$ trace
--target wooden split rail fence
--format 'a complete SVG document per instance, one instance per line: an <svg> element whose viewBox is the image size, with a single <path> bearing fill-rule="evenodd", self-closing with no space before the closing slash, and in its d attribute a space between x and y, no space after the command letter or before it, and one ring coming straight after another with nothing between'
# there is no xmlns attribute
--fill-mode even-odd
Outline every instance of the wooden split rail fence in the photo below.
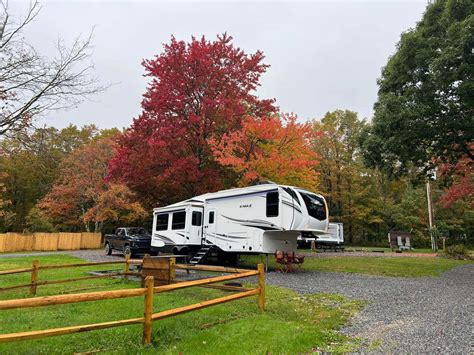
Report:
<svg viewBox="0 0 474 355"><path fill-rule="evenodd" d="M131 275L140 277L141 273L131 272L129 271L130 265L137 264L141 264L142 260L134 260L127 258L125 260L98 262L79 263L73 264L49 265L40 265L39 260L33 260L32 267L12 270L0 270L0 276L21 273L31 273L31 279L30 283L4 287L0 287L0 292L20 288L30 288L30 294L36 295L38 286L62 283L85 280L118 276L123 276L127 277ZM115 264L124 264L124 268L123 272L114 272L105 274L58 280L51 280L39 281L39 274L40 270L45 270L69 268L93 266L112 265Z"/></svg>
<svg viewBox="0 0 474 355"><path fill-rule="evenodd" d="M7 300L0 301L0 310L17 309L75 303L144 296L144 316L136 318L83 325L79 325L66 327L6 334L0 334L0 343L41 338L135 324L143 324L143 342L147 344L152 342L152 322L192 311L256 295L258 299L258 307L263 312L265 308L265 288L264 265L259 263L256 270L248 270L215 266L178 264L170 263L176 269L207 271L229 273L225 275L191 281L179 282L155 287L154 276L146 276L144 286L140 288L58 295ZM216 286L229 291L238 291L236 293L186 306L155 313L153 313L153 298L156 293L168 292L176 290L195 286L208 287ZM38 282L38 271L42 269L53 269L69 267L75 267L125 263L123 275L138 274L128 272L130 264L142 264L141 260L127 260L119 261L41 266L38 262L34 262L31 268L4 271L0 271L0 275L4 275L27 272L31 272L30 292L35 295L37 286L54 283L72 281L74 279ZM220 285L214 284L243 278L258 276L258 285L255 289L250 288Z"/></svg>

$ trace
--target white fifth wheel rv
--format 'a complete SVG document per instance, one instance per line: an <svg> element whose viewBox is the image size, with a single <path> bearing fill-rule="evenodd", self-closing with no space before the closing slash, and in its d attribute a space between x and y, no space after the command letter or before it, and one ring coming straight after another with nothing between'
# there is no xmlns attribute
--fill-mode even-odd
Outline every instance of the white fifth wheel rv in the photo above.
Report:
<svg viewBox="0 0 474 355"><path fill-rule="evenodd" d="M154 209L153 213L152 252L171 252L175 254L188 255L192 263L198 263L211 253L215 253L224 260L236 261L238 253L273 254L276 250L295 251L299 234L312 235L320 235L327 232L328 222L328 211L325 199L320 195L300 188L267 183L248 187L225 190L202 195L164 207Z"/></svg>

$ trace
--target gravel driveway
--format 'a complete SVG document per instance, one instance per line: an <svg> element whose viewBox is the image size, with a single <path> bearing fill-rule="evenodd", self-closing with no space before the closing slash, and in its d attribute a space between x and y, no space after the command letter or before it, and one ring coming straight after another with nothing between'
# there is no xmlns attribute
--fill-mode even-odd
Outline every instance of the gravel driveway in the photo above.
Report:
<svg viewBox="0 0 474 355"><path fill-rule="evenodd" d="M474 264L461 266L444 273L439 278L400 278L342 273L310 272L288 274L270 273L266 275L268 283L291 288L300 293L337 293L351 298L369 301L368 305L341 330L346 334L363 338L367 347L371 342L382 343L375 351L398 353L445 353L472 354L474 349L473 321L474 301ZM367 352L367 348L361 350Z"/></svg>

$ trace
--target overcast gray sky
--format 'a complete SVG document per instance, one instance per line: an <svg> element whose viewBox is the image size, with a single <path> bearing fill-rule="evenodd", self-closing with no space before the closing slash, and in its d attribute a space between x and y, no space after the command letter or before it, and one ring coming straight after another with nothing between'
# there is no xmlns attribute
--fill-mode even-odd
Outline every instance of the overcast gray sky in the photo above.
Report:
<svg viewBox="0 0 474 355"><path fill-rule="evenodd" d="M102 128L129 126L140 111L141 96L146 88L147 79L143 77L142 59L150 58L162 51L162 45L173 35L179 39L189 40L192 35L213 39L219 33L227 32L234 37L234 44L249 53L261 49L266 55L265 63L272 65L263 77L257 93L262 98L276 98L277 104L283 111L296 113L303 120L322 117L325 112L340 108L357 111L360 117L371 117L377 91L376 79L380 76L380 70L394 50L401 33L414 26L421 17L427 1L350 1L274 2L268 1L224 2L102 1L43 1L40 15L25 32L25 36L43 55L54 55L53 44L60 37L70 43L79 34L87 35L95 26L93 56L96 72L102 83L118 83L101 94L73 109L48 114L40 122L59 127L72 123L79 125L94 123ZM28 4L19 0L9 2L13 13L19 15Z"/></svg>

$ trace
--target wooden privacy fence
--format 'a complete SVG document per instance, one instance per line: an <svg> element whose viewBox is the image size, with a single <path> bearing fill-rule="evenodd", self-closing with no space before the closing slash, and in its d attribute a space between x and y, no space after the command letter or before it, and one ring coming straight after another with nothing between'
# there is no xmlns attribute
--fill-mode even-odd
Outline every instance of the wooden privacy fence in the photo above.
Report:
<svg viewBox="0 0 474 355"><path fill-rule="evenodd" d="M46 251L69 250L90 249L101 248L101 233L61 233L36 233L30 234L10 233L0 234L0 252L35 251Z"/></svg>
<svg viewBox="0 0 474 355"><path fill-rule="evenodd" d="M178 269L213 271L229 273L228 275L219 276L191 281L179 282L166 285L154 286L154 276L146 276L144 286L140 288L84 293L16 299L0 301L0 311L4 310L65 304L144 296L144 316L135 318L83 325L79 325L45 330L38 330L0 335L0 343L5 342L34 339L95 330L135 324L143 324L143 342L147 344L152 342L152 322L162 319L247 297L258 295L258 307L263 311L265 307L265 291L264 268L263 264L258 264L257 270L247 270L214 266L195 266L170 263L171 267ZM174 290L198 286L213 286L212 284L254 276L258 276L258 288L233 287L227 288L223 285L224 290L236 291L236 293L186 306L155 313L153 313L153 298L155 293L169 292ZM37 262L32 268L2 271L0 275L24 272L32 272L32 285L37 285L33 279L34 272L42 268L54 268L104 264L112 264L121 262L107 262L103 263L89 263L70 265L61 265L39 266ZM130 263L140 263L140 261L125 260L126 271Z"/></svg>

